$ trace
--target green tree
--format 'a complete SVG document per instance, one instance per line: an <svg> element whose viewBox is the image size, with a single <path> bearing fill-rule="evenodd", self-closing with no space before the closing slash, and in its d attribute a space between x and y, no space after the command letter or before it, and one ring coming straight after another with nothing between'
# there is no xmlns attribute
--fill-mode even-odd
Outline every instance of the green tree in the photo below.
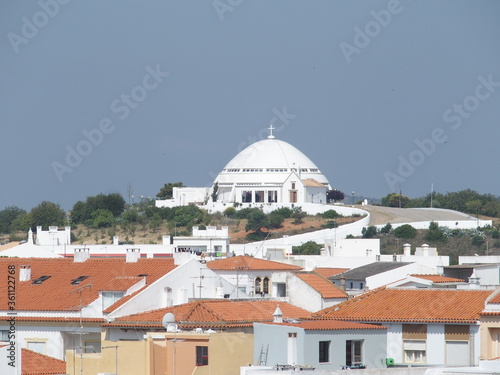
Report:
<svg viewBox="0 0 500 375"><path fill-rule="evenodd" d="M0 211L0 233L9 233L15 229L12 226L13 223L20 215L24 215L28 212L16 206L10 206Z"/></svg>
<svg viewBox="0 0 500 375"><path fill-rule="evenodd" d="M100 228L111 227L115 224L115 219L111 211L104 209L99 209L92 212L92 226L95 228Z"/></svg>
<svg viewBox="0 0 500 375"><path fill-rule="evenodd" d="M293 223L295 224L299 224L303 223L303 219L307 216L307 213L302 210L301 207L295 207L292 211L292 218L294 219Z"/></svg>
<svg viewBox="0 0 500 375"><path fill-rule="evenodd" d="M64 226L66 213L61 209L59 205L48 201L44 201L32 209L30 213L33 227L40 226L47 230L49 226Z"/></svg>
<svg viewBox="0 0 500 375"><path fill-rule="evenodd" d="M168 199L172 199L173 195L173 188L176 187L184 187L184 184L181 182L177 182L173 183L165 183L164 185L156 195L157 198L163 200Z"/></svg>
<svg viewBox="0 0 500 375"><path fill-rule="evenodd" d="M213 187L213 188L211 196L213 202L216 202L217 200L218 193L219 189L218 182L216 182Z"/></svg>
<svg viewBox="0 0 500 375"><path fill-rule="evenodd" d="M385 226L380 229L380 233L385 234L389 234L392 229L392 225L389 223L388 222Z"/></svg>
<svg viewBox="0 0 500 375"><path fill-rule="evenodd" d="M443 242L441 241L446 241L447 239L442 230L439 228L438 223L434 222L430 222L428 230L424 238L428 241L438 241Z"/></svg>
<svg viewBox="0 0 500 375"><path fill-rule="evenodd" d="M25 213L27 214L22 214L16 217L11 224L11 231L28 231L31 226L32 228L32 218L30 213Z"/></svg>
<svg viewBox="0 0 500 375"><path fill-rule="evenodd" d="M336 202L344 200L345 196L345 195L342 191L334 189L335 190L328 190L326 195L327 201L327 203L334 202Z"/></svg>
<svg viewBox="0 0 500 375"><path fill-rule="evenodd" d="M326 219L335 219L340 217L343 215L338 214L336 210L331 209L322 213L321 216Z"/></svg>
<svg viewBox="0 0 500 375"><path fill-rule="evenodd" d="M263 228L270 228L270 224L268 216L262 212L263 211L257 209L249 214L247 221L248 220L246 225L245 228L246 231L261 232Z"/></svg>
<svg viewBox="0 0 500 375"><path fill-rule="evenodd" d="M282 225L284 221L284 218L280 213L273 211L268 216L270 227L270 228L275 229L280 228Z"/></svg>
<svg viewBox="0 0 500 375"><path fill-rule="evenodd" d="M224 215L231 218L232 217L236 216L236 209L233 207L227 207L223 212Z"/></svg>
<svg viewBox="0 0 500 375"><path fill-rule="evenodd" d="M382 198L381 203L382 206L393 207L406 207L407 203L411 200L408 197L394 193L391 193L386 196Z"/></svg>
<svg viewBox="0 0 500 375"><path fill-rule="evenodd" d="M319 255L321 254L320 249L321 251L322 246L313 241L309 241L299 246L293 246L292 249L292 254L295 255Z"/></svg>
<svg viewBox="0 0 500 375"><path fill-rule="evenodd" d="M76 202L73 207L71 213L71 218L74 223L84 223L93 220L93 212L97 210L106 210L112 213L115 218L119 217L124 211L126 203L121 194L117 193L106 194L108 195L100 194L87 197L85 202L81 201Z"/></svg>
<svg viewBox="0 0 500 375"><path fill-rule="evenodd" d="M173 208L174 212L172 219L176 224L178 226L185 226L197 224L201 223L203 218L203 213L197 206L191 205L186 206L179 206Z"/></svg>
<svg viewBox="0 0 500 375"><path fill-rule="evenodd" d="M412 226L408 224L404 224L404 225L397 227L394 231L394 235L399 238L403 238L408 239L413 238L417 235L417 230Z"/></svg>
<svg viewBox="0 0 500 375"><path fill-rule="evenodd" d="M365 238L370 238L374 237L377 233L377 230L375 226L370 226L366 227L363 227L362 230L362 237Z"/></svg>

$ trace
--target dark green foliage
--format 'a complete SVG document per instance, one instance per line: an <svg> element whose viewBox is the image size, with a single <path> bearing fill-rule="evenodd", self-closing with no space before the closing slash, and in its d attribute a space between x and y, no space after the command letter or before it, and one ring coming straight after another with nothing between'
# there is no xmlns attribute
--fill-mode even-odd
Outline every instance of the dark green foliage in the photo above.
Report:
<svg viewBox="0 0 500 375"><path fill-rule="evenodd" d="M172 219L176 224L178 226L182 226L193 225L201 223L204 215L202 211L196 206L192 205L186 206L179 206L173 208L173 215Z"/></svg>
<svg viewBox="0 0 500 375"><path fill-rule="evenodd" d="M471 239L471 244L474 246L480 246L485 243L485 240L483 236L477 235L473 235Z"/></svg>
<svg viewBox="0 0 500 375"><path fill-rule="evenodd" d="M397 227L394 231L394 235L399 238L403 238L408 239L413 238L417 235L417 230L412 226L408 224L404 224L404 225Z"/></svg>
<svg viewBox="0 0 500 375"><path fill-rule="evenodd" d="M321 216L326 219L335 219L340 217L343 215L338 214L335 210L331 209L322 213Z"/></svg>
<svg viewBox="0 0 500 375"><path fill-rule="evenodd" d="M249 214L245 228L246 231L260 232L262 228L269 228L270 224L268 216L262 212L263 211L257 209Z"/></svg>
<svg viewBox="0 0 500 375"><path fill-rule="evenodd" d="M173 192L173 188L176 187L184 187L184 184L181 182L177 182L175 183L166 183L156 195L157 198L163 200L168 199L172 199Z"/></svg>
<svg viewBox="0 0 500 375"><path fill-rule="evenodd" d="M244 208L236 212L236 218L241 219L248 219L251 214L257 212L263 212L258 208Z"/></svg>
<svg viewBox="0 0 500 375"><path fill-rule="evenodd" d="M73 223L84 223L93 220L93 212L97 210L105 210L110 211L114 218L119 217L123 212L126 204L124 198L118 193L113 193L108 195L100 194L93 196L87 197L85 202L81 201L76 202L71 212L71 218Z"/></svg>
<svg viewBox="0 0 500 375"><path fill-rule="evenodd" d="M406 207L407 203L411 200L408 197L394 193L391 193L386 196L382 198L381 203L382 206L393 207L402 207L400 208Z"/></svg>
<svg viewBox="0 0 500 375"><path fill-rule="evenodd" d="M24 210L15 206L10 206L0 211L0 233L9 233L15 229L12 224L18 217L22 215L26 215L27 212Z"/></svg>
<svg viewBox="0 0 500 375"><path fill-rule="evenodd" d="M307 213L302 210L301 207L295 207L292 211L292 216L290 217L294 218L293 224L299 224L303 223L303 219L307 216Z"/></svg>
<svg viewBox="0 0 500 375"><path fill-rule="evenodd" d="M332 220L328 220L326 223L322 224L322 227L325 228L336 228L338 227L338 223L336 221Z"/></svg>
<svg viewBox="0 0 500 375"><path fill-rule="evenodd" d="M336 202L344 200L345 196L345 195L342 191L334 189L335 190L328 190L326 195L327 201L327 203L334 202Z"/></svg>
<svg viewBox="0 0 500 375"><path fill-rule="evenodd" d="M429 229L426 234L425 237L426 240L431 242L434 241L442 242L447 240L442 230L439 228L438 223L432 221L429 225Z"/></svg>
<svg viewBox="0 0 500 375"><path fill-rule="evenodd" d="M49 226L64 226L65 222L65 212L61 209L59 205L48 201L43 201L37 206L32 209L30 213L31 219L31 224L33 228L37 226L41 226L45 229L48 229Z"/></svg>
<svg viewBox="0 0 500 375"><path fill-rule="evenodd" d="M213 202L216 202L217 200L218 192L219 188L218 186L218 182L216 182L213 187L213 190L211 196Z"/></svg>
<svg viewBox="0 0 500 375"><path fill-rule="evenodd" d="M224 210L223 214L226 216L231 218L232 217L236 216L237 211L236 210L234 207L228 207Z"/></svg>
<svg viewBox="0 0 500 375"><path fill-rule="evenodd" d="M322 247L322 246L313 241L309 241L299 246L293 246L292 249L292 254L295 255L320 255L320 251Z"/></svg>
<svg viewBox="0 0 500 375"><path fill-rule="evenodd" d="M271 212L273 213L281 215L284 219L292 217L292 213L293 213L292 209L291 209L287 207L281 207L283 208L279 208Z"/></svg>
<svg viewBox="0 0 500 375"><path fill-rule="evenodd" d="M284 221L284 217L280 214L276 212L272 211L268 216L270 227L270 228L275 229L280 228L282 225Z"/></svg>
<svg viewBox="0 0 500 375"><path fill-rule="evenodd" d="M385 234L389 234L392 229L392 225L389 223L388 222L385 226L380 229L380 233Z"/></svg>
<svg viewBox="0 0 500 375"><path fill-rule="evenodd" d="M102 228L111 227L115 223L115 219L111 211L103 209L99 209L92 212L92 227L97 228Z"/></svg>
<svg viewBox="0 0 500 375"><path fill-rule="evenodd" d="M362 237L365 238L370 238L374 237L377 233L377 230L375 226L371 226L367 227L363 227L362 230Z"/></svg>

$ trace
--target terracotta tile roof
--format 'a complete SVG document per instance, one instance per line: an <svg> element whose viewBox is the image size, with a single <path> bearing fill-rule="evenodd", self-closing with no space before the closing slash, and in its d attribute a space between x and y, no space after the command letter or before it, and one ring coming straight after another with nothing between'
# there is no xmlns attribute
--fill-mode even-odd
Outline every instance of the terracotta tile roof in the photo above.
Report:
<svg viewBox="0 0 500 375"><path fill-rule="evenodd" d="M291 326L305 329L306 330L342 330L365 329L380 329L384 330L388 328L387 327L371 324L352 322L347 321L331 320L304 320L297 323L290 323L286 322L282 323L269 323L267 324L278 325Z"/></svg>
<svg viewBox="0 0 500 375"><path fill-rule="evenodd" d="M16 322L64 322L68 323L70 322L79 323L81 318L77 317L36 317L16 316L15 318ZM99 324L105 322L105 319L101 318L89 318L83 317L81 322L88 323L95 323ZM0 321L8 321L10 318L10 316L1 316Z"/></svg>
<svg viewBox="0 0 500 375"><path fill-rule="evenodd" d="M314 272L298 272L294 274L314 289L321 294L322 298L343 298L347 299L348 295L333 283L327 279L320 275Z"/></svg>
<svg viewBox="0 0 500 375"><path fill-rule="evenodd" d="M71 259L59 258L0 258L0 271L6 275L9 265L15 265L16 295L16 310L35 311L78 311L80 307L80 294L82 306L86 306L98 298L99 292L108 288L112 290L123 290L141 280L146 273L146 284L152 283L175 268L173 259L158 258L141 258L135 263L127 263L124 258L89 259L84 262L76 263ZM31 269L31 281L19 282L20 265L29 265ZM0 295L6 296L8 282L0 283ZM8 310L7 298L0 298L0 310ZM51 276L38 284L33 284L33 281L42 276ZM79 278L82 276L89 276L85 279ZM123 279L131 276L133 279Z"/></svg>
<svg viewBox="0 0 500 375"><path fill-rule="evenodd" d="M419 278L431 281L434 283L445 283L460 282L464 282L464 280L455 278L447 277L439 275L419 274L414 274L410 275L410 276Z"/></svg>
<svg viewBox="0 0 500 375"><path fill-rule="evenodd" d="M326 186L322 184L316 180L311 178L307 179L305 179L301 180L305 186L316 187L324 187Z"/></svg>
<svg viewBox="0 0 500 375"><path fill-rule="evenodd" d="M477 321L481 312L484 308L485 301L492 291L478 290L434 289L387 289L383 287L318 312L314 316L324 318L368 322L382 321L405 322L439 322L472 323Z"/></svg>
<svg viewBox="0 0 500 375"><path fill-rule="evenodd" d="M207 263L207 267L213 270L234 270L238 269L253 270L277 270L281 271L288 270L298 270L302 269L301 267L284 263L272 261L246 256L236 256L223 259L217 260L212 261Z"/></svg>
<svg viewBox="0 0 500 375"><path fill-rule="evenodd" d="M49 356L45 355L23 348L22 347L21 357L21 361L22 365L21 372L22 375L45 375L66 374L66 362Z"/></svg>
<svg viewBox="0 0 500 375"><path fill-rule="evenodd" d="M327 268L319 267L312 270L317 273L326 278L345 272L349 270L349 268Z"/></svg>
<svg viewBox="0 0 500 375"><path fill-rule="evenodd" d="M282 312L284 318L297 319L310 317L312 313L290 304L282 302L262 300L248 301L234 301L222 299L215 300L201 300L179 305L121 317L108 324L104 324L104 326L137 326L162 327L161 321L164 315L169 312L173 313L180 327L188 328L199 327L207 328L212 327L222 328L231 327L251 327L254 322L270 322L274 319L273 315L278 304Z"/></svg>

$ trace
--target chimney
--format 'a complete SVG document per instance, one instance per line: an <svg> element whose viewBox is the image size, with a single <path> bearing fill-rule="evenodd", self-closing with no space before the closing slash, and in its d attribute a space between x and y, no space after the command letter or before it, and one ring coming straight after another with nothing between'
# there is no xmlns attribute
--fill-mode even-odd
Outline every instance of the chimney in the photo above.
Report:
<svg viewBox="0 0 500 375"><path fill-rule="evenodd" d="M278 304L276 309L274 313L273 314L274 319L273 322L276 323L283 323L283 314L280 308L279 309L279 304Z"/></svg>
<svg viewBox="0 0 500 375"><path fill-rule="evenodd" d="M429 245L427 244L423 244L421 245L422 249L422 255L424 256L428 256L429 254Z"/></svg>
<svg viewBox="0 0 500 375"><path fill-rule="evenodd" d="M411 245L407 243L403 245L403 250L404 256L411 256Z"/></svg>
<svg viewBox="0 0 500 375"><path fill-rule="evenodd" d="M473 272L469 278L469 288L472 289L479 289L480 285L480 279L477 275L474 268Z"/></svg>
<svg viewBox="0 0 500 375"><path fill-rule="evenodd" d="M20 265L19 274L19 282L28 281L31 279L31 269L29 265Z"/></svg>
<svg viewBox="0 0 500 375"><path fill-rule="evenodd" d="M90 258L90 249L88 248L75 248L74 257L74 262L84 262L88 259Z"/></svg>
<svg viewBox="0 0 500 375"><path fill-rule="evenodd" d="M138 248L129 248L127 249L126 250L126 262L129 263L136 263L137 261L140 257L140 249Z"/></svg>
<svg viewBox="0 0 500 375"><path fill-rule="evenodd" d="M171 243L170 235L163 235L162 237L162 241L163 245L170 245Z"/></svg>
<svg viewBox="0 0 500 375"><path fill-rule="evenodd" d="M33 236L33 232L31 228L31 226L28 233L28 238L27 243L33 245L34 243Z"/></svg>
<svg viewBox="0 0 500 375"><path fill-rule="evenodd" d="M441 276L445 275L444 274L444 267L441 257L439 257L439 259L438 263L436 267L437 273Z"/></svg>
<svg viewBox="0 0 500 375"><path fill-rule="evenodd" d="M340 280L340 286L339 288L343 291L345 292L346 291L345 284L345 276L343 275L341 275Z"/></svg>
<svg viewBox="0 0 500 375"><path fill-rule="evenodd" d="M113 236L113 245L119 245L119 236Z"/></svg>

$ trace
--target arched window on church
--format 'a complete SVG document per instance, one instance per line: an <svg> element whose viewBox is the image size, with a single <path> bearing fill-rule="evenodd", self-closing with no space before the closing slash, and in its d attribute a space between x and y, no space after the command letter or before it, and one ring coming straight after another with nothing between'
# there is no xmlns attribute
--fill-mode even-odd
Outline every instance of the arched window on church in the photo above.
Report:
<svg viewBox="0 0 500 375"><path fill-rule="evenodd" d="M265 294L269 294L269 281L270 281L268 277L265 277L263 280L263 291Z"/></svg>
<svg viewBox="0 0 500 375"><path fill-rule="evenodd" d="M261 283L262 281L260 277L257 277L255 280L254 284L255 288L255 294L260 294L261 292Z"/></svg>

